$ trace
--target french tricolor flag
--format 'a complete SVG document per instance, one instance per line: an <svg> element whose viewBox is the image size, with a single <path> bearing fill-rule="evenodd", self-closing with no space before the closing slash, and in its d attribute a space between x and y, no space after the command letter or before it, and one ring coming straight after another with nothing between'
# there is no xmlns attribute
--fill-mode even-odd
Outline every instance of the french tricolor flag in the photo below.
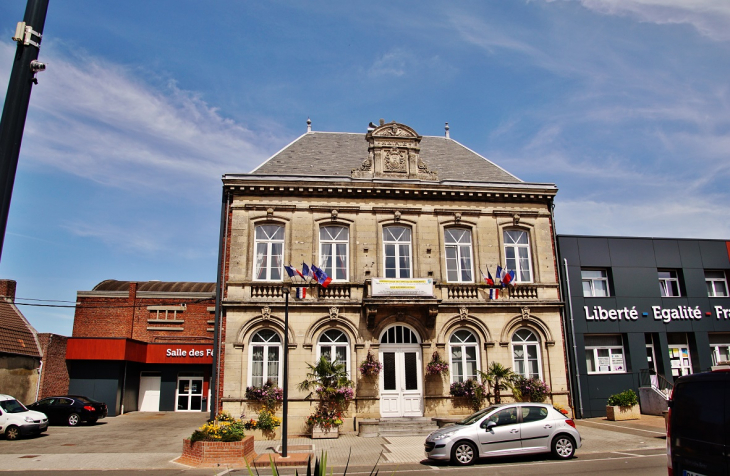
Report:
<svg viewBox="0 0 730 476"><path fill-rule="evenodd" d="M295 297L298 299L302 299L306 298L306 288L304 287L296 287L295 290Z"/></svg>

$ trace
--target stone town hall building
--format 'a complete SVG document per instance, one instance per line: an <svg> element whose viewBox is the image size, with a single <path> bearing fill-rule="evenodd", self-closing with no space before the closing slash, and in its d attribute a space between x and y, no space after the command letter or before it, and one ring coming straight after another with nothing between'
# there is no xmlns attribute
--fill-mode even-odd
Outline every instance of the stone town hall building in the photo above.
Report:
<svg viewBox="0 0 730 476"><path fill-rule="evenodd" d="M245 389L271 380L281 386L284 331L289 336L289 432L304 433L304 420L315 407L295 385L304 379L307 366L324 354L344 361L355 384L355 398L342 431L354 431L353 418L419 417L471 413L448 395L451 383L473 377L492 362L499 362L526 376L538 376L552 388L552 400L568 407L568 394L552 212L556 185L523 181L449 137L423 137L405 124L381 122L364 133L311 132L312 128L249 174L226 174L223 179L226 212L223 263L222 336L219 401L222 408L236 415L256 416L245 398ZM301 269L303 263L319 265L333 280L328 287L310 286L304 299L289 298L289 329L284 329L285 305L284 287L302 282L288 277L282 266L289 264ZM492 300L481 272L494 274L498 264L515 271L516 285ZM377 378L362 377L357 368L370 351L385 367ZM426 366L436 350L450 365L450 373L444 377L426 375Z"/></svg>

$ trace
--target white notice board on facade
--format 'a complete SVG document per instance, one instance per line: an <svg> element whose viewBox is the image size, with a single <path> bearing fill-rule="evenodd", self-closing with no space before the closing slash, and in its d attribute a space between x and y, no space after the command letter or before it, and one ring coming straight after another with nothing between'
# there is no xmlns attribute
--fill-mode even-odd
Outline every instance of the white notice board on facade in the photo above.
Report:
<svg viewBox="0 0 730 476"><path fill-rule="evenodd" d="M433 278L373 278L371 284L372 296L408 296L433 297Z"/></svg>

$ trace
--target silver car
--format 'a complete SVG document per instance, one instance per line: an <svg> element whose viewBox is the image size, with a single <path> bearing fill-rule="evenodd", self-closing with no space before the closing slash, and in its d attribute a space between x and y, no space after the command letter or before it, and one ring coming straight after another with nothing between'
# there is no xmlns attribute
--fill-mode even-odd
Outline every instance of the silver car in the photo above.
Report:
<svg viewBox="0 0 730 476"><path fill-rule="evenodd" d="M471 465L480 457L501 456L552 452L554 456L560 459L572 458L576 449L581 446L581 438L573 420L560 413L549 404L523 402L488 406L457 423L444 427L429 434L425 442L425 454L427 458L435 460L448 460L457 465Z"/></svg>

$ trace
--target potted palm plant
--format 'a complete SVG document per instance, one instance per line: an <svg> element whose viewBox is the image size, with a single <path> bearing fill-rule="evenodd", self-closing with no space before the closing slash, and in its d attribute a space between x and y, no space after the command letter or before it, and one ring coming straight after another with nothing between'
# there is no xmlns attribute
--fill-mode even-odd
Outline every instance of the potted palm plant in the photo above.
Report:
<svg viewBox="0 0 730 476"><path fill-rule="evenodd" d="M309 370L304 381L299 384L298 388L303 391L309 391L317 395L318 403L315 412L308 418L307 424L312 428L312 438L338 438L339 428L343 423L342 417L347 410L349 403L354 397L352 382L349 377L344 363L330 361L325 355L314 365L308 363Z"/></svg>
<svg viewBox="0 0 730 476"><path fill-rule="evenodd" d="M501 403L501 391L511 391L513 388L513 382L517 375L512 371L510 367L506 367L497 362L491 362L486 372L479 371L483 381L487 382L493 390L494 403L498 404Z"/></svg>

